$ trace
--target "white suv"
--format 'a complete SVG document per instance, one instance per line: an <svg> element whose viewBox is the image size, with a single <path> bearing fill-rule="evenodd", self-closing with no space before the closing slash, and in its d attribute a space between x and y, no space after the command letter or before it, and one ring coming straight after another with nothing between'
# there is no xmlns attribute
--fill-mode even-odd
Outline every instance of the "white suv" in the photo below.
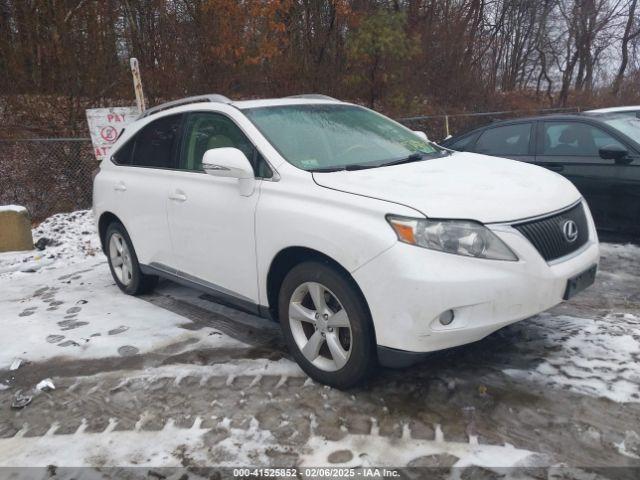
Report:
<svg viewBox="0 0 640 480"><path fill-rule="evenodd" d="M407 366L430 352L476 341L504 326L550 308L593 282L599 257L598 241L589 209L574 186L559 175L530 164L476 154L451 152L429 142L423 133L413 131L371 110L318 95L233 102L218 94L173 102L155 107L128 126L101 167L94 184L94 208L102 243L117 285L129 295L151 291L160 275L215 295L223 303L279 321L292 355L313 379L342 389L361 381L377 365Z"/></svg>

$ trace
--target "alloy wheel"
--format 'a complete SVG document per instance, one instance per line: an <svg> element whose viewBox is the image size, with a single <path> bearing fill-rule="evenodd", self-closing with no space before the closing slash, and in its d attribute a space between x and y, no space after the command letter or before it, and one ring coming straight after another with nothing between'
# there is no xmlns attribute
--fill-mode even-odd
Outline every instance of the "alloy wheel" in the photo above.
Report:
<svg viewBox="0 0 640 480"><path fill-rule="evenodd" d="M116 276L121 283L126 286L132 281L133 267L131 255L126 242L120 233L112 233L109 244L109 255L112 266Z"/></svg>
<svg viewBox="0 0 640 480"><path fill-rule="evenodd" d="M324 371L338 371L348 362L352 348L352 337L351 326L348 315L336 295L323 285L316 282L305 282L297 287L291 296L288 315L291 331L296 344L305 358L315 366Z"/></svg>

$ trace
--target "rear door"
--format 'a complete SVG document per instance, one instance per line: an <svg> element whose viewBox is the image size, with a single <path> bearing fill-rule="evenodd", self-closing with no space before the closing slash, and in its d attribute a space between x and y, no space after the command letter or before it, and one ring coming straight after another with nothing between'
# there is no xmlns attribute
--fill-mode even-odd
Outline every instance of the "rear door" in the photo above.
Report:
<svg viewBox="0 0 640 480"><path fill-rule="evenodd" d="M527 162L531 162L535 161L533 136L533 122L519 122L511 124L489 127L480 134L473 147L468 149L479 153L494 156L502 157Z"/></svg>
<svg viewBox="0 0 640 480"><path fill-rule="evenodd" d="M172 246L169 233L167 218L167 205L170 185L178 163L179 132L182 120L182 114L161 117L146 125L123 146L113 157L113 161L120 166L113 181L113 188L116 192L118 215L123 221L131 239L140 263L157 266L170 266L174 263Z"/></svg>
<svg viewBox="0 0 640 480"><path fill-rule="evenodd" d="M573 182L588 203L598 229L607 230L619 230L629 213L618 193L620 182L621 168L613 160L601 159L599 152L600 147L616 144L626 148L621 142L610 134L592 124L575 120L546 120L539 123L536 161L539 165L559 173Z"/></svg>

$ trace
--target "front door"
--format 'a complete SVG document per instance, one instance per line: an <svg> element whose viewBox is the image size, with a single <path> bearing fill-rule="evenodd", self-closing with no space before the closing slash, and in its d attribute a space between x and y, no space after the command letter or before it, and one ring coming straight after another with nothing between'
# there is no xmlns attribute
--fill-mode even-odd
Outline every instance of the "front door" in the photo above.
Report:
<svg viewBox="0 0 640 480"><path fill-rule="evenodd" d="M258 303L258 289L256 267L255 228L254 219L259 193L259 181L252 195L241 196L238 179L210 176L202 170L202 157L207 150L224 147L235 147L243 151L250 160L254 158L255 148L233 121L224 115L210 112L193 112L188 115L185 124L181 150L181 168L173 178L168 207L168 220L174 251L175 266L179 276L216 291L223 299L227 296L250 308Z"/></svg>
<svg viewBox="0 0 640 480"><path fill-rule="evenodd" d="M616 144L626 149L619 141L603 130L588 123L576 121L560 120L540 122L536 160L538 164L561 174L571 181L577 188L586 200L592 213L597 228L603 230L619 230L621 226L620 217L626 215L620 204L618 193L620 168L614 161L600 157L599 150L603 146Z"/></svg>

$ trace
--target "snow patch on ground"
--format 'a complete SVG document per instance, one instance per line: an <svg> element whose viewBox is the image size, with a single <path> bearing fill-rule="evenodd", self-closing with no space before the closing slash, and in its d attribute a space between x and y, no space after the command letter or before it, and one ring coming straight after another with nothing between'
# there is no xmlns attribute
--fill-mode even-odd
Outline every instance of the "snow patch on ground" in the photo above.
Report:
<svg viewBox="0 0 640 480"><path fill-rule="evenodd" d="M563 315L558 317L544 312L528 322L545 341L559 347L548 352L534 370L506 369L505 373L515 378L528 379L549 387L564 387L583 394L607 398L617 402L640 402L640 322L640 318L632 314L610 314L600 319L580 318Z"/></svg>
<svg viewBox="0 0 640 480"><path fill-rule="evenodd" d="M409 427L405 425L400 439L376 435L375 424L371 435L349 434L339 441L331 441L316 435L311 436L306 446L307 453L300 458L300 465L309 466L330 465L336 467L390 467L427 465L431 466L460 467L476 466L487 468L501 468L527 465L527 460L535 455L538 460L538 455L530 451L518 449L508 444L501 446L479 444L476 437L470 437L468 443L446 441L438 424L434 440L412 439ZM454 457L449 464L438 464L438 457L444 455Z"/></svg>
<svg viewBox="0 0 640 480"><path fill-rule="evenodd" d="M625 439L621 442L615 445L618 452L625 456L636 459L640 459L640 436L634 431L629 430L625 432Z"/></svg>
<svg viewBox="0 0 640 480"><path fill-rule="evenodd" d="M107 466L178 467L187 463L192 466L225 467L236 467L240 465L269 466L273 463L270 457L274 452L300 454L297 464L301 466L364 467L401 467L419 464L420 460L431 459L436 462L441 455L453 459L452 465L458 467L476 466L491 469L519 466L539 465L540 456L530 451L518 449L510 445L481 445L472 437L468 443L446 441L441 433L432 440L412 438L407 426L401 439L379 436L375 430L370 434L349 434L339 441L331 441L313 434L305 444L292 451L291 447L283 445L267 430L261 428L257 419L251 417L246 428L233 428L229 418L220 418L213 416L216 426L212 428L202 428L203 418L197 417L191 428L178 428L171 419L160 431L144 431L142 419L132 431L117 431L117 420L111 421L105 431L98 433L87 433L85 420L74 434L56 436L57 424L53 424L43 437L27 437L25 428L11 438L0 439L0 467L42 467L53 464L59 467Z"/></svg>
<svg viewBox="0 0 640 480"><path fill-rule="evenodd" d="M16 357L38 363L55 357L96 358L142 354L185 342L185 348L237 347L246 345L208 327L197 330L189 330L179 327L191 322L179 315L155 306L144 300L123 294L115 285L104 257L86 259L65 268L45 268L35 273L18 273L0 278L0 319L2 323L3 347L0 351L0 370L7 369Z"/></svg>
<svg viewBox="0 0 640 480"><path fill-rule="evenodd" d="M106 467L180 467L186 464L206 466L231 466L246 465L265 466L270 465L266 450L283 449L270 432L259 428L258 421L252 418L248 429L230 428L228 419L221 419L216 430L226 438L210 446L206 435L213 429L201 428L202 418L198 417L191 429L177 428L171 420L159 431L144 431L139 428L131 431L114 431L117 426L115 419L102 433L85 433L86 421L82 424L76 433L71 435L55 435L56 424L43 437L25 437L22 431L12 438L0 440L0 467L45 467L50 464L62 467L79 467L83 466Z"/></svg>
<svg viewBox="0 0 640 480"><path fill-rule="evenodd" d="M173 364L139 370L119 371L103 373L82 377L77 383L91 383L102 382L112 379L121 379L119 386L123 386L135 381L142 381L149 384L161 379L173 379L177 386L183 379L188 377L201 378L201 384L205 385L208 379L212 377L227 377L226 385L231 385L237 377L242 376L254 377L252 384L257 383L265 376L278 376L283 379L278 383L283 384L287 378L307 377L295 362L285 359L281 359L276 361L264 359L238 359L211 365Z"/></svg>
<svg viewBox="0 0 640 480"><path fill-rule="evenodd" d="M25 252L8 252L0 254L0 278L14 273L18 275L22 273L27 274L37 271L46 266L67 265L81 261L89 257L101 257L102 253L92 211L87 210L57 214L48 218L32 230L34 243L43 238L49 241L43 251L36 250Z"/></svg>

